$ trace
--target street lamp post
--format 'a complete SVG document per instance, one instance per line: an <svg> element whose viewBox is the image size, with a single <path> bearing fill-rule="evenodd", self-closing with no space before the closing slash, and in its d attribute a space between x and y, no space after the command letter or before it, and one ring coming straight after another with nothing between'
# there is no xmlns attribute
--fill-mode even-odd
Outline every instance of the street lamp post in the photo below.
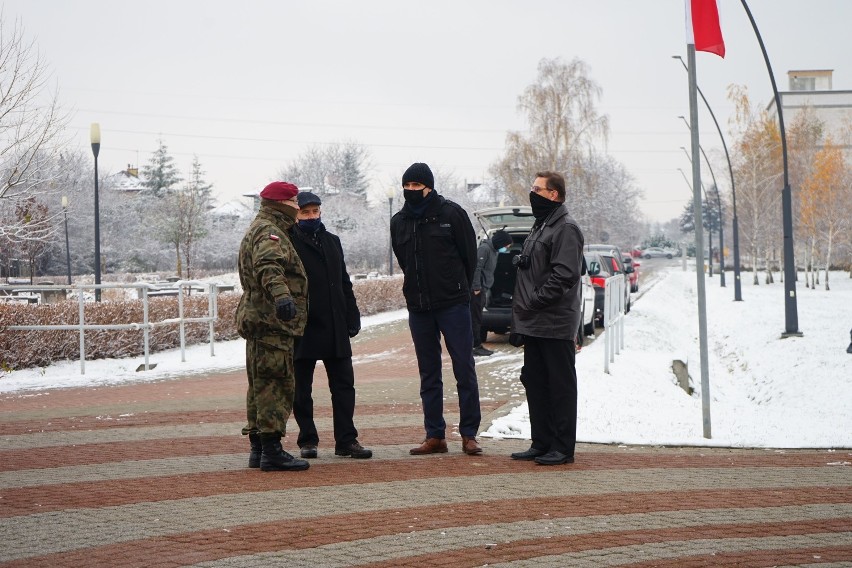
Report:
<svg viewBox="0 0 852 568"><path fill-rule="evenodd" d="M91 145L94 157L94 204L95 214L94 219L95 241L95 285L101 285L101 268L100 245L99 214L98 173L98 157L100 146L100 131L98 123L91 123L90 136ZM95 293L95 300L100 303L101 297L101 292L100 288L96 288Z"/></svg>
<svg viewBox="0 0 852 568"><path fill-rule="evenodd" d="M702 146L699 144L700 151L704 158L714 184L717 205L719 224L720 222L719 233L720 265L720 287L726 287L725 275L724 250L724 219L718 184L707 155ZM684 116L678 115L682 120L691 132L691 126ZM710 275L712 278L712 246L710 246ZM709 199L705 191L705 198Z"/></svg>
<svg viewBox="0 0 852 568"><path fill-rule="evenodd" d="M781 101L766 49L754 19L748 6L746 0L741 0L754 31L762 52L767 68L773 90L776 109L778 114L781 141L784 183L782 190L782 219L784 263L785 305L785 330L782 334L782 338L803 335L798 327L798 317L796 287L796 279L797 275L794 254L792 211L792 197L789 176L786 136Z"/></svg>
<svg viewBox="0 0 852 568"><path fill-rule="evenodd" d="M713 277L712 256L712 222L708 228L708 249L709 253L708 257L709 273L709 277ZM709 198L706 192L706 189L702 181L701 189L704 194L705 201L707 201L709 207L710 203ZM685 147L681 146L681 147L691 164L692 163L692 159L688 151ZM713 175L714 185L715 183L715 178ZM711 170L711 177L712 175L712 168ZM709 161L708 166L709 168Z"/></svg>
<svg viewBox="0 0 852 568"><path fill-rule="evenodd" d="M731 161L723 133L709 103L700 88L696 84L696 90L701 97L710 115L713 120L719 134L727 160L731 182L732 200L733 211L732 222L734 265L734 273L735 281L734 285L735 295L734 301L742 301L740 270L739 239L735 184ZM675 55L671 57L679 60L688 73L688 67L680 55ZM718 196L718 185L717 187L717 198Z"/></svg>
<svg viewBox="0 0 852 568"><path fill-rule="evenodd" d="M392 239L392 235L390 232L390 220L393 215L393 192L392 190L388 192L389 214L389 234L388 257L388 268L389 276L393 276L393 258Z"/></svg>
<svg viewBox="0 0 852 568"><path fill-rule="evenodd" d="M66 253L67 275L67 284L72 285L71 266L69 240L67 216L67 211L68 201L67 196L62 195L61 202L64 215L65 238L66 242Z"/></svg>

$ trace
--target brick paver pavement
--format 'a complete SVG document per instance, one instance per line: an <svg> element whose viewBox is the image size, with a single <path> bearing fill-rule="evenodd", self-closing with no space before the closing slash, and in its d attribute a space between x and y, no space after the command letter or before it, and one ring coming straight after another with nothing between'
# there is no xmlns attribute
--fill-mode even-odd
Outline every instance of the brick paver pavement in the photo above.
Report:
<svg viewBox="0 0 852 568"><path fill-rule="evenodd" d="M315 387L321 456L305 472L267 473L246 468L248 441L241 435L246 379L242 372L114 386L19 393L0 396L0 566L222 566L370 566L852 566L852 457L849 450L795 451L578 445L576 464L548 468L509 460L508 453L527 447L529 441L480 438L486 452L480 456L464 456L457 432L448 433L449 454L415 457L407 454L423 437L416 371L405 322L365 330L355 343L358 398L356 421L362 443L376 452L371 461L333 457L330 405L321 367ZM522 390L514 373L495 357L477 361L485 426L521 400ZM457 423L455 391L447 389L447 422ZM285 439L285 448L294 451L293 432ZM497 353L513 348L498 342Z"/></svg>

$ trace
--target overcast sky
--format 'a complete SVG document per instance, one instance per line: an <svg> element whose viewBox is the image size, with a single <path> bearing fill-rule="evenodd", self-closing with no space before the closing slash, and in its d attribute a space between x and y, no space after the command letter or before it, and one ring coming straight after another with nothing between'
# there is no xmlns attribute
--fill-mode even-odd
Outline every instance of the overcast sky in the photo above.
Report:
<svg viewBox="0 0 852 568"><path fill-rule="evenodd" d="M74 143L89 151L89 123L99 122L103 136L98 166L104 172L147 163L162 137L180 169L187 173L194 154L198 155L220 203L261 188L311 145L352 140L368 146L375 166L371 177L373 196L383 200L411 162L422 161L463 181L480 182L503 150L506 131L525 129L523 117L516 112L517 97L534 79L541 58L583 59L603 91L600 109L611 118L609 152L631 171L645 196L641 208L650 220L665 220L678 215L691 195L678 169L690 170L681 146L689 146L688 130L677 115L688 115L687 75L673 54L686 56L683 0L566 0L540 1L470 0L390 1L245 1L199 0L128 2L109 0L3 0L3 16L7 23L18 17L50 67L63 104L74 112L71 124ZM779 88L786 91L788 69L834 69L834 90L852 90L851 2L847 0L749 0L749 6L763 35ZM771 86L760 49L740 0L719 0L727 57L697 53L698 81L727 135L727 119L732 107L725 95L729 84L746 85L754 101L769 103ZM717 131L703 108L699 116L701 139L724 191L730 188Z"/></svg>

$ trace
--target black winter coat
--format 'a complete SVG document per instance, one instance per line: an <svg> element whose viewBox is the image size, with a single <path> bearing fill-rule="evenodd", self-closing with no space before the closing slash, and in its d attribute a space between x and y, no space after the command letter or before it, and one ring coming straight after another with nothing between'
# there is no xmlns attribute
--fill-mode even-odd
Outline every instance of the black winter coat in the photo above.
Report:
<svg viewBox="0 0 852 568"><path fill-rule="evenodd" d="M356 302L351 281L346 268L340 239L321 226L316 233L316 241L294 224L290 230L291 240L301 260L308 278L308 299L309 303L307 323L302 337L297 343L294 359L317 359L350 357L352 353L349 334L350 327L360 329L360 314Z"/></svg>
<svg viewBox="0 0 852 568"><path fill-rule="evenodd" d="M476 242L473 227L465 210L457 204L442 197L433 190L427 197L427 206L422 216L416 216L407 204L391 218L392 247L398 263L404 274L403 292L409 311L424 311L443 308L470 301L472 278L476 263Z"/></svg>
<svg viewBox="0 0 852 568"><path fill-rule="evenodd" d="M521 254L529 256L529 268L518 268L513 299L511 328L513 332L534 337L568 340L575 340L580 321L581 283L584 237L576 223L569 215L564 204L555 209L542 225L535 226L525 241Z"/></svg>

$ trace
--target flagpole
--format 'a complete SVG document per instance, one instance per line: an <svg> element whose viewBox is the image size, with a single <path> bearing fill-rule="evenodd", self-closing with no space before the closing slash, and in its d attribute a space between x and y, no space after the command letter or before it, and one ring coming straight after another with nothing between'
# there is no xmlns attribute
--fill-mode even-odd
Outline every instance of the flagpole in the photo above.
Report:
<svg viewBox="0 0 852 568"><path fill-rule="evenodd" d="M764 43L755 21L745 0L741 0L759 43L771 81L779 121L782 152L784 185L782 191L782 213L784 270L785 302L785 331L781 334L782 338L794 336L799 338L803 335L798 326L796 287L797 273L794 256L791 188L789 182L787 147L781 100Z"/></svg>
<svg viewBox="0 0 852 568"><path fill-rule="evenodd" d="M694 219L695 230L699 332L699 352L700 356L703 433L704 438L711 438L711 429L707 324L705 278L704 274L703 217L701 194L701 186L700 163L698 159L691 159L693 179ZM689 103L692 156L697 156L700 150L698 127L697 89L695 46L692 42L687 45L689 93Z"/></svg>

